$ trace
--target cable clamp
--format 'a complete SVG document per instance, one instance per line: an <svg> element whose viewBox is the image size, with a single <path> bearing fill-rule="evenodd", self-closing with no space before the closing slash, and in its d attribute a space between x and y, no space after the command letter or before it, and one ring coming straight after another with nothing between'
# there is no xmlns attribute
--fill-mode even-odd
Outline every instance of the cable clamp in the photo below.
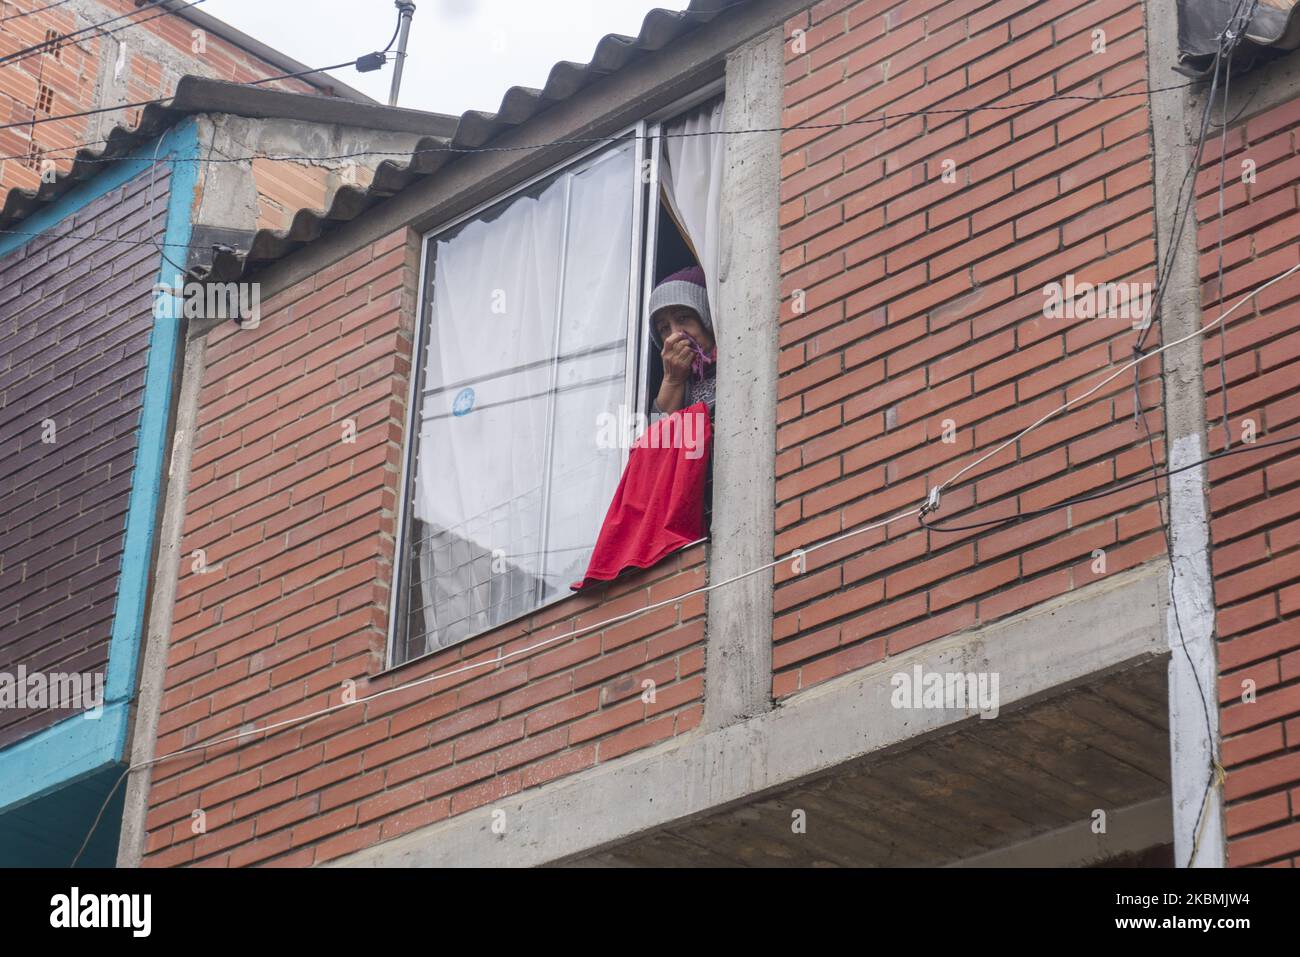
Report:
<svg viewBox="0 0 1300 957"><path fill-rule="evenodd" d="M923 522L926 515L938 510L940 505L942 487L936 486L930 489L926 502L921 507L918 514L918 521Z"/></svg>

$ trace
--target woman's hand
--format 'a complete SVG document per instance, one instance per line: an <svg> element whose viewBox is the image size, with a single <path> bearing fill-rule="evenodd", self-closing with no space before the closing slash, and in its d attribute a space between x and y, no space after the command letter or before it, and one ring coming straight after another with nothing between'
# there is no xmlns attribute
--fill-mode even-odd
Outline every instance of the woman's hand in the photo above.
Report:
<svg viewBox="0 0 1300 957"><path fill-rule="evenodd" d="M665 414L670 414L684 407L692 369L693 351L686 336L680 333L674 333L665 340L661 353L664 375L656 400L656 409Z"/></svg>
<svg viewBox="0 0 1300 957"><path fill-rule="evenodd" d="M678 385L686 384L691 376L694 353L686 336L680 333L674 333L668 337L664 344L661 354L665 378L669 382Z"/></svg>

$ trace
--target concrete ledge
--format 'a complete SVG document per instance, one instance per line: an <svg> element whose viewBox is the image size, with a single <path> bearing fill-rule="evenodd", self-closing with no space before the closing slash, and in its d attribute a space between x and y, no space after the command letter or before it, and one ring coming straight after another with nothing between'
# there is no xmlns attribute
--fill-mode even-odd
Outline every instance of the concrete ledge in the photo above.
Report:
<svg viewBox="0 0 1300 957"><path fill-rule="evenodd" d="M1114 670L1168 655L1164 626L1167 578L1163 560L1112 577L1004 621L939 640L798 695L772 711L729 726L673 741L545 786L334 861L328 866L536 866L613 844L659 826L711 812L853 760L909 744L974 718L974 711L906 710L890 706L891 676L919 664L928 671L994 671L1000 674L1001 711L1012 709ZM505 811L505 833L492 833L493 811Z"/></svg>
<svg viewBox="0 0 1300 957"><path fill-rule="evenodd" d="M98 718L90 718L84 713L70 716L9 746L0 752L0 816L6 813L93 775L113 765L120 760L127 731L129 713L128 702L106 703Z"/></svg>

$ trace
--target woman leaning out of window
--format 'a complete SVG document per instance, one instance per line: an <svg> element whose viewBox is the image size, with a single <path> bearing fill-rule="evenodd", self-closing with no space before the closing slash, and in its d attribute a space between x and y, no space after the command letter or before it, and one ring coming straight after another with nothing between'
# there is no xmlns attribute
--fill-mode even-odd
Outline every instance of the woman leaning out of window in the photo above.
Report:
<svg viewBox="0 0 1300 957"><path fill-rule="evenodd" d="M707 404L711 416L714 410L716 373L716 346L709 309L703 269L696 265L671 274L655 287L650 299L651 333L656 347L660 348L664 374L654 405L654 411L668 414L702 401Z"/></svg>

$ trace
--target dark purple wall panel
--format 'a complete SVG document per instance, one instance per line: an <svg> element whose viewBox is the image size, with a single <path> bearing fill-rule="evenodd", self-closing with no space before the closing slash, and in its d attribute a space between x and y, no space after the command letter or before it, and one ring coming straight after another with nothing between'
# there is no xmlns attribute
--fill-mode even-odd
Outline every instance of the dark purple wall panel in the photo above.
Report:
<svg viewBox="0 0 1300 957"><path fill-rule="evenodd" d="M140 241L162 240L167 204L168 172L159 169L152 186L153 210L149 211L150 177L144 174L98 198L0 260L0 516L0 672L14 675L21 664L29 671L105 672L134 460L153 307L153 292L161 261L157 247ZM0 709L0 748L70 715L68 711ZM43 422L55 422L56 442L42 443Z"/></svg>

